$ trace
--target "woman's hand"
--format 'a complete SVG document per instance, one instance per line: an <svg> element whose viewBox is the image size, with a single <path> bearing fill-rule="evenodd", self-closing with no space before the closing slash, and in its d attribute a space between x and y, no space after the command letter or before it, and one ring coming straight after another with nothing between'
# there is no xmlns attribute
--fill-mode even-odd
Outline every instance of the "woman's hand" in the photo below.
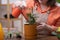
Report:
<svg viewBox="0 0 60 40"><path fill-rule="evenodd" d="M37 26L37 30L41 31L45 29L45 23L41 24L43 23L39 24L38 22Z"/></svg>
<svg viewBox="0 0 60 40"><path fill-rule="evenodd" d="M27 6L27 5L25 1L17 1L13 3L12 7L15 8L13 7L23 8Z"/></svg>
<svg viewBox="0 0 60 40"><path fill-rule="evenodd" d="M37 25L37 30L41 30L46 29L48 31L56 31L57 29L57 27L48 25L49 24L44 23L40 23L38 27Z"/></svg>
<svg viewBox="0 0 60 40"><path fill-rule="evenodd" d="M40 25L38 27L37 25L37 30L43 30L44 26Z"/></svg>
<svg viewBox="0 0 60 40"><path fill-rule="evenodd" d="M48 30L52 31L56 31L57 29L58 28L52 25L53 26L51 26L47 24L45 24L45 28Z"/></svg>

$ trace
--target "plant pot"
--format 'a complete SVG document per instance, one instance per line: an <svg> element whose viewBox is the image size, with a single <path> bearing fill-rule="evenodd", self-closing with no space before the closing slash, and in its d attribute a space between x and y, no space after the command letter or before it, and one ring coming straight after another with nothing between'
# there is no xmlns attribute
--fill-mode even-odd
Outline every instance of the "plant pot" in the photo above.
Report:
<svg viewBox="0 0 60 40"><path fill-rule="evenodd" d="M25 38L28 39L32 39L32 40L36 38L37 38L37 33L36 24L24 24L24 30Z"/></svg>

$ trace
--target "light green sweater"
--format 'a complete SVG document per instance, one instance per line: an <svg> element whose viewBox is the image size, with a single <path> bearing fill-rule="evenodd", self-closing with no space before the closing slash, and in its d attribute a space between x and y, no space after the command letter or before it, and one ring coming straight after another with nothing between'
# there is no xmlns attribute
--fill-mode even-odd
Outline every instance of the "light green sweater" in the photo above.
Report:
<svg viewBox="0 0 60 40"><path fill-rule="evenodd" d="M56 0L56 1L60 3L60 0Z"/></svg>

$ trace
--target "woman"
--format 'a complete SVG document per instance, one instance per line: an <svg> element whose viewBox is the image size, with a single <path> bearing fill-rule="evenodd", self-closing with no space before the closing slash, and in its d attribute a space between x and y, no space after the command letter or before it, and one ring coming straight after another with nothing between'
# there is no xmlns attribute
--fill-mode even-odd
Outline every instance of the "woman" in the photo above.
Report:
<svg viewBox="0 0 60 40"><path fill-rule="evenodd" d="M49 30L49 32L56 31L59 28L60 25L60 7L56 6L56 0L26 0L26 4L28 5L22 9L22 7L18 6L17 7L13 7L12 15L14 17L17 18L20 14L23 14L24 17L28 20L28 18L26 14L31 12L32 9L34 14L36 14L36 16L38 16L38 18L37 18L36 22L37 22L38 24L42 24L42 25L39 25L37 26L37 29L43 29L43 28L46 28L47 31ZM15 5L14 5L15 6ZM43 26L44 25L44 26ZM41 27L42 26L42 27Z"/></svg>

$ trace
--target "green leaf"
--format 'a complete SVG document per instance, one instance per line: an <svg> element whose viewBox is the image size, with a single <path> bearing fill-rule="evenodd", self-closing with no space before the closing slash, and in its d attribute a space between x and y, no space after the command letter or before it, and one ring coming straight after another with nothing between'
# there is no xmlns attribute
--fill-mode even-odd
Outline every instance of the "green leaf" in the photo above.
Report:
<svg viewBox="0 0 60 40"><path fill-rule="evenodd" d="M34 15L33 16L30 12L30 14L27 14L28 18L29 25L30 24L34 24L35 22L35 17L33 17Z"/></svg>

